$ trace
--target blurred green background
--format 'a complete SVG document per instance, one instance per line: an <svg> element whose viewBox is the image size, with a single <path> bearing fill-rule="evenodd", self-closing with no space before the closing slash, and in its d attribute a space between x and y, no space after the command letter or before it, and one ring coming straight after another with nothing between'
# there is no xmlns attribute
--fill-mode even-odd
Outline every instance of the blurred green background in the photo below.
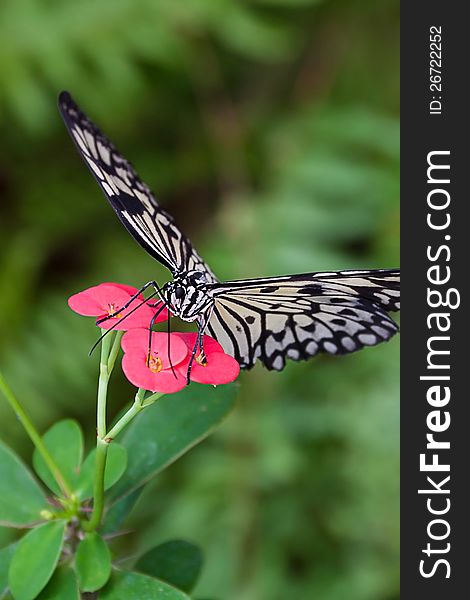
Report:
<svg viewBox="0 0 470 600"><path fill-rule="evenodd" d="M93 444L97 356L86 355L97 334L91 322L68 311L66 297L87 286L109 280L139 286L151 278L165 282L169 275L139 248L118 222L70 141L56 109L56 93L66 88L126 155L222 279L333 269L393 267L398 264L399 138L399 4L397 0L101 0L3 0L0 10L0 340L0 367L42 431L65 415L80 420ZM196 594L225 600L274 600L318 598L325 600L392 600L398 598L398 340L342 358L320 357L306 363L290 363L281 375L258 368L242 375L238 408L213 436L157 478L140 500L127 526L136 531L121 541L120 550L129 555L172 537L183 537L204 546L207 562ZM7 407L0 399L0 436L29 461L32 446ZM133 388L118 376L112 386L111 409L115 414L131 396ZM0 528L0 542L10 535Z"/></svg>

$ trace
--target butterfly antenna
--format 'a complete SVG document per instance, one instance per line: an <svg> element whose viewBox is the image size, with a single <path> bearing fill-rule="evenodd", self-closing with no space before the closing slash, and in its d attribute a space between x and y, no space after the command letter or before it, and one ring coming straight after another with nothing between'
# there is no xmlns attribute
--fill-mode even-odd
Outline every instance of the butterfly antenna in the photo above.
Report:
<svg viewBox="0 0 470 600"><path fill-rule="evenodd" d="M89 357L96 348L102 341L106 335L107 335L112 331L123 321L132 314L150 299L159 293L156 290L149 298L142 301L135 307L117 321L112 327L105 331L94 344L89 352ZM98 320L97 325L109 319L112 315ZM163 304L162 308L155 314L159 314L163 308L166 308L166 304ZM120 314L118 310L116 314ZM124 307L120 309L121 311Z"/></svg>

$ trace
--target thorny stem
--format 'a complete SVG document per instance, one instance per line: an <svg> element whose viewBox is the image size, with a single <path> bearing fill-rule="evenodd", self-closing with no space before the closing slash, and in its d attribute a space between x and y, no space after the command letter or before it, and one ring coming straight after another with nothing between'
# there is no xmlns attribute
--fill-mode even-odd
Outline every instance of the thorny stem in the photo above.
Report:
<svg viewBox="0 0 470 600"><path fill-rule="evenodd" d="M109 443L99 437L98 436L96 451L95 474L93 497L93 510L91 518L89 521L85 521L83 526L86 531L90 532L95 531L100 524L103 512L104 504L104 480L108 447L109 449Z"/></svg>
<svg viewBox="0 0 470 600"><path fill-rule="evenodd" d="M93 512L90 520L84 523L83 527L87 531L95 531L99 526L102 518L104 506L104 482L107 456L109 445L115 438L130 422L138 413L151 404L163 395L158 393L152 395L144 401L146 391L140 388L136 394L134 403L128 410L109 431L101 435L98 429L98 433L96 453L95 474L93 501ZM106 403L107 382L109 379L109 371L107 367L102 372L100 368L100 382L102 373L107 373L107 378L106 385L100 386L99 387L104 395L101 399L102 402ZM107 357L102 355L101 365L102 367L105 361L108 366ZM100 403L100 395L99 393L98 398Z"/></svg>
<svg viewBox="0 0 470 600"><path fill-rule="evenodd" d="M44 443L41 437L11 389L8 385L0 372L0 388L31 440L55 479L63 494L67 498L71 498L73 494L69 484L52 457Z"/></svg>
<svg viewBox="0 0 470 600"><path fill-rule="evenodd" d="M110 375L114 367L115 362L119 352L120 344L124 331L117 331L115 337L109 356L108 363L108 371L109 375Z"/></svg>
<svg viewBox="0 0 470 600"><path fill-rule="evenodd" d="M129 423L140 411L157 401L164 393L156 393L151 395L148 399L144 400L145 391L141 387L137 393L133 405L128 410L114 426L106 435L106 440L110 443Z"/></svg>
<svg viewBox="0 0 470 600"><path fill-rule="evenodd" d="M97 409L97 433L98 439L104 439L106 432L106 409L107 391L110 374L110 370L108 366L108 362L111 346L111 336L102 339L100 365L100 372L98 386Z"/></svg>
<svg viewBox="0 0 470 600"><path fill-rule="evenodd" d="M97 438L93 500L93 512L90 520L84 523L84 529L87 531L95 531L101 521L104 503L104 480L107 454L109 445L105 440L106 434L106 406L108 385L111 371L114 363L116 350L115 351L116 337L114 334L114 343L111 351L112 333L111 336L104 337L101 342L100 372L98 384L97 405Z"/></svg>

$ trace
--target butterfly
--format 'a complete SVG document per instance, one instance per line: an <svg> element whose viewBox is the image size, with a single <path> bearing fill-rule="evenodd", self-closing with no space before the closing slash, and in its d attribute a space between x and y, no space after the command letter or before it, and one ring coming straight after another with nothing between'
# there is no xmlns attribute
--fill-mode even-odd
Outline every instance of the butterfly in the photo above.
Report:
<svg viewBox="0 0 470 600"><path fill-rule="evenodd" d="M234 357L242 368L251 368L257 360L270 370L283 370L287 359L303 360L320 353L342 355L389 340L399 329L387 312L399 310L399 269L330 271L220 282L176 224L172 216L162 208L146 184L141 181L133 167L77 105L67 91L59 95L59 109L73 141L123 225L137 242L154 258L170 270L173 279L160 288L156 282L149 282L143 289L151 285L158 291L162 300L174 315L197 324L199 336L193 355L199 346L202 352L202 333L208 333L220 343L226 352Z"/></svg>

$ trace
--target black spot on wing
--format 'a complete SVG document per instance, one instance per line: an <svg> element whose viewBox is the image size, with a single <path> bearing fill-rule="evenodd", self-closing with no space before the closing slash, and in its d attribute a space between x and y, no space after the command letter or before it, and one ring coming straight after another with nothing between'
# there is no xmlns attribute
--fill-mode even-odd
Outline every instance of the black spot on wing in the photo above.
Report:
<svg viewBox="0 0 470 600"><path fill-rule="evenodd" d="M310 295L314 296L321 295L323 291L323 287L321 285L317 284L308 284L310 285L306 285L299 288L298 293L302 295Z"/></svg>

